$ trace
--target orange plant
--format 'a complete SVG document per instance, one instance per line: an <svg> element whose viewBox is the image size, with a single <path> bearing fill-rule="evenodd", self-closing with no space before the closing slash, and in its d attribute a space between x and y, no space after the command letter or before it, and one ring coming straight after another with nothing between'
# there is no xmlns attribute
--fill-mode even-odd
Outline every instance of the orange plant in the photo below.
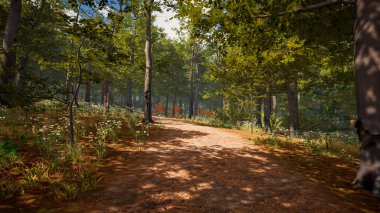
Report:
<svg viewBox="0 0 380 213"><path fill-rule="evenodd" d="M160 103L156 104L154 108L156 113L163 113L165 108L164 104Z"/></svg>

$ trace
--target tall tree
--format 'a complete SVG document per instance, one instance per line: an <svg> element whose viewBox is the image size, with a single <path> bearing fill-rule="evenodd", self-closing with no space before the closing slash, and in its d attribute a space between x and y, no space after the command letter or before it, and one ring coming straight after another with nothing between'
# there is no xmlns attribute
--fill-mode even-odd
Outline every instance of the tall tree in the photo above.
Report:
<svg viewBox="0 0 380 213"><path fill-rule="evenodd" d="M16 49L15 45L17 41L18 33L18 29L21 16L22 6L22 0L11 0L10 5L9 12L7 17L4 31L3 46L3 56L2 65L3 71L0 78L0 89L7 92L0 96L0 104L7 105L12 105L13 99L12 85L11 84L15 82L16 56Z"/></svg>
<svg viewBox="0 0 380 213"><path fill-rule="evenodd" d="M151 36L152 14L154 0L146 0L144 1L146 20L146 33L145 37L146 39L145 46L146 68L145 74L144 93L144 122L148 123L152 123L153 122L152 115L152 49Z"/></svg>
<svg viewBox="0 0 380 213"><path fill-rule="evenodd" d="M373 195L380 198L380 82L380 21L380 14L378 10L380 7L380 1L358 0L356 2L355 54L355 71L356 93L358 113L360 121L357 126L361 145L361 159L355 182L356 187L372 188Z"/></svg>

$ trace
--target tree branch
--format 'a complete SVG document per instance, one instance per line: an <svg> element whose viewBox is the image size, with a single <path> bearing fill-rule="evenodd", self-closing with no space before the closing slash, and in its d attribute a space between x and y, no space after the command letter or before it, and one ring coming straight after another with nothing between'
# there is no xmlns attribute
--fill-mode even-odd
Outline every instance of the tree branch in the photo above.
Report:
<svg viewBox="0 0 380 213"><path fill-rule="evenodd" d="M311 12L309 11L311 11L320 9L338 4L355 4L356 0L326 0L326 1L319 3L311 5L298 9L294 11L287 11L281 12L276 15L281 16L288 14L295 13ZM262 15L254 16L257 18L266 18L272 15L268 14L264 14L266 15Z"/></svg>
<svg viewBox="0 0 380 213"><path fill-rule="evenodd" d="M295 13L299 13L306 12L314 10L319 9L330 6L337 4L355 4L355 0L329 0L319 3L307 6L303 8L301 8L295 11Z"/></svg>

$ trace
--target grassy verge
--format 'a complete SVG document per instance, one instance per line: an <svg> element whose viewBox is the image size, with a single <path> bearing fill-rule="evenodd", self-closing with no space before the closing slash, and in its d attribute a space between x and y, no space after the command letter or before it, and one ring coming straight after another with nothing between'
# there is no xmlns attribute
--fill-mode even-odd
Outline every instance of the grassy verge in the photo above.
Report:
<svg viewBox="0 0 380 213"><path fill-rule="evenodd" d="M337 157L346 159L352 161L359 157L359 146L357 136L353 133L349 133L335 132L331 133L311 132L303 132L299 138L292 138L285 136L280 136L273 134L268 134L263 137L256 137L253 141L254 144L268 146L274 148L282 148L287 145L292 145L301 146L309 150L311 153L323 156L332 157Z"/></svg>
<svg viewBox="0 0 380 213"><path fill-rule="evenodd" d="M121 108L112 108L106 114L101 107L82 104L75 112L75 134L76 146L69 145L68 115L59 104L48 102L41 102L32 109L0 109L0 200L5 200L16 196L29 195L47 195L51 198L59 200L70 200L75 199L85 192L96 187L101 178L97 172L107 152L107 145L116 141L121 137L125 137L144 145L149 131L148 127L140 123L141 119L140 113L128 111Z"/></svg>
<svg viewBox="0 0 380 213"><path fill-rule="evenodd" d="M281 144L289 144L298 145L307 148L311 153L324 156L345 158L351 160L358 158L359 154L359 145L357 137L354 130L351 132L342 132L338 131L334 132L317 132L309 131L300 133L297 138L291 138L285 134L282 135L265 133L263 129L252 125L248 122L242 122L237 126L233 126L227 123L220 121L212 117L196 117L192 119L184 118L177 118L183 121L206 126L238 129L240 130L249 131L255 135L260 135L264 137L256 137L253 141L254 144L266 145L275 148L281 148Z"/></svg>

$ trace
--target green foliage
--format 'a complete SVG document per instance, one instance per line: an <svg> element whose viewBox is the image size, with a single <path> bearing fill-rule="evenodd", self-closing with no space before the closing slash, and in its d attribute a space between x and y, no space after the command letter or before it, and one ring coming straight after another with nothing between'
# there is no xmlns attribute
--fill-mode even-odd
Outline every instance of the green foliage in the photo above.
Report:
<svg viewBox="0 0 380 213"><path fill-rule="evenodd" d="M279 137L275 135L271 135L268 137L263 139L261 138L257 138L253 140L253 143L257 145L266 145L272 147L279 148L279 147L282 143L281 137L280 139Z"/></svg>
<svg viewBox="0 0 380 213"><path fill-rule="evenodd" d="M283 122L284 118L283 118L280 116L274 113L272 113L270 117L270 123L272 131L279 132L286 132L284 131Z"/></svg>
<svg viewBox="0 0 380 213"><path fill-rule="evenodd" d="M299 136L304 139L303 143L305 146L310 148L312 152L318 154L331 156L332 155L338 156L352 160L359 155L359 144L357 139L357 135L352 131L351 133L335 132L327 132L329 133L308 131Z"/></svg>
<svg viewBox="0 0 380 213"><path fill-rule="evenodd" d="M11 167L16 163L21 160L19 154L17 153L17 149L25 143L25 138L24 136L20 136L19 141L17 144L14 141L8 140L0 142L0 167L1 167L6 169Z"/></svg>

